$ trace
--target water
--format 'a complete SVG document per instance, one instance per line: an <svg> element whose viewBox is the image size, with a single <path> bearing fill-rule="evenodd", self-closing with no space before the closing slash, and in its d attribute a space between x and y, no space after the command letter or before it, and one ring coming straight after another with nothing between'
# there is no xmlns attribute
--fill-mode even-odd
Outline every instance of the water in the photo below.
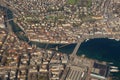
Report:
<svg viewBox="0 0 120 80"><path fill-rule="evenodd" d="M101 38L97 39L92 39L86 42L83 42L80 47L77 53L78 57L79 56L83 54L87 57L89 58L96 59L102 61L113 62L116 67L117 65L120 69L120 41L111 40L106 38ZM35 44L39 47L42 48L46 48L46 45L48 50L49 49L55 50L56 46L58 46L59 50L57 51L62 52L63 52L67 54L71 54L76 44L71 44L61 48L60 47L66 44L49 44L47 47L47 44L45 43L33 42L28 43L31 44L29 45ZM21 32L21 30L17 24L15 24L12 20L10 23L12 26L12 28L15 33L18 37L19 39L27 42L29 41L27 37L26 39L26 36L21 35L17 32ZM120 73L114 73L116 74L112 74L114 75L118 77L119 77L119 79L113 79L116 80L120 80L120 74ZM10 18L13 18L12 14L7 16ZM10 13L11 13L11 11L7 12Z"/></svg>

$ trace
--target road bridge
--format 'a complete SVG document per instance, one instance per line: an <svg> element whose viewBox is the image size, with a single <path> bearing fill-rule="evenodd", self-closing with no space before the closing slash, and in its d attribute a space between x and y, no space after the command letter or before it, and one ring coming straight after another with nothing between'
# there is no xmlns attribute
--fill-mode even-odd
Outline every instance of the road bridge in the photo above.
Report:
<svg viewBox="0 0 120 80"><path fill-rule="evenodd" d="M17 10L16 9L14 6L10 5L10 3L8 3L8 2L4 0L0 0L0 6L2 6L11 10L14 14L13 15L17 17L19 15L20 15L19 11ZM17 14L17 15L16 16L16 14Z"/></svg>
<svg viewBox="0 0 120 80"><path fill-rule="evenodd" d="M9 8L7 9L2 8L4 9L2 10L5 10L6 15L12 14L11 13L7 13L7 10L10 9L13 13L13 15L17 17L19 15L15 15L20 13L11 6L9 6L5 3L8 3L0 0L0 4L2 7ZM9 19L8 20L8 16L7 16L5 20L4 22L7 24L8 31L11 33L12 32L12 28L9 22L14 20L14 17ZM26 34L26 33L23 27L18 23L17 24L22 30L25 34Z"/></svg>
<svg viewBox="0 0 120 80"><path fill-rule="evenodd" d="M9 22L15 20L13 19L8 19L3 22Z"/></svg>
<svg viewBox="0 0 120 80"><path fill-rule="evenodd" d="M78 42L75 47L72 53L72 56L76 56L76 54L81 44L81 42Z"/></svg>
<svg viewBox="0 0 120 80"><path fill-rule="evenodd" d="M101 38L106 38L111 39L120 40L120 37L117 36L120 36L120 34L114 34L116 35L110 34L95 34L93 35L85 35L80 39L82 40L78 41L71 55L71 56L75 56L82 42L86 41L88 39Z"/></svg>

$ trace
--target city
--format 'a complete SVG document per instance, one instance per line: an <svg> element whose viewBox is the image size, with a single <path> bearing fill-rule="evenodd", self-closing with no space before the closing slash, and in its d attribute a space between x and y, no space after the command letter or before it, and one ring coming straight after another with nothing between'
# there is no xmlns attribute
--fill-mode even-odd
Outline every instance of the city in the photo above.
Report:
<svg viewBox="0 0 120 80"><path fill-rule="evenodd" d="M119 7L120 5L120 1L118 0L63 0L0 0L0 6L3 8L0 8L0 64L0 80L114 80L110 74L111 72L115 72L119 71L117 67L113 66L112 67L106 62L105 61L101 62L100 61L87 58L87 57L84 56L86 55L78 56L76 54L82 42L89 39L100 38L107 38L111 39L120 40L120 11ZM73 51L70 55L58 51L57 47L56 46L56 50L51 50L40 48L35 45L28 45L31 41L44 43L65 44L77 43ZM21 31L22 32L14 32L15 27L11 26L11 21L12 21L20 27ZM20 40L16 33L20 34L24 36L27 36L28 40L27 42L25 41ZM13 12L9 14L9 10ZM9 15L13 14L12 17Z"/></svg>
<svg viewBox="0 0 120 80"><path fill-rule="evenodd" d="M119 39L120 38L119 27L120 23L119 12L118 6L119 8L119 0L108 0L110 1L104 0L102 1L94 0L90 3L91 0L85 1L83 1L83 4L85 5L81 5L81 3L74 5L69 5L67 2L67 0L55 1L57 0L50 1L52 0L44 0L40 1L34 0L29 0L29 3L27 0L21 1L8 0L3 0L5 4L10 3L11 8L16 10L17 14L15 12L15 20L18 24L18 25L22 27L22 28L26 33L26 34L31 41L43 42L54 43L72 43L79 42L80 39L82 41L89 38L102 37L106 37L110 38ZM18 13L20 14L22 15L18 15ZM86 4L89 3L89 5ZM80 0L81 1L82 3L82 0Z"/></svg>

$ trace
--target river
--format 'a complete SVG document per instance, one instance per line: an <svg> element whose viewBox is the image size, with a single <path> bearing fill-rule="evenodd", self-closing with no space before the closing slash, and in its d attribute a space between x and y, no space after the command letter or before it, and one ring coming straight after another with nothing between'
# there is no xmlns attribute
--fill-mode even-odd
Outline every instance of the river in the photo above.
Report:
<svg viewBox="0 0 120 80"><path fill-rule="evenodd" d="M96 39L92 39L87 41L87 42L85 41L82 43L77 53L78 57L79 56L83 54L87 57L90 58L102 61L112 62L114 66L118 66L120 69L120 41L117 41L105 38L100 38ZM63 52L67 54L71 54L76 44L72 44L64 46L66 44L50 44L47 46L47 44L45 43L33 42L28 43L31 45L35 44L38 46L36 47L44 48L49 49L51 49L56 50L52 48L56 48L57 45L59 49L58 50L59 52ZM13 22L15 21L10 21L9 23L11 24L13 31L18 37L19 39L27 42L29 41L27 37L19 34L19 32L23 32L22 31L16 23ZM10 19L13 18L13 15L11 11L9 9L7 13L10 14L6 16ZM115 79L118 80L120 80L120 76L120 72L118 73L117 73L112 74L116 76L119 77L119 79ZM4 8L2 7L0 6L0 8ZM65 47L60 47L63 46ZM5 7L4 9L6 9ZM46 48L46 47L46 46L48 47Z"/></svg>

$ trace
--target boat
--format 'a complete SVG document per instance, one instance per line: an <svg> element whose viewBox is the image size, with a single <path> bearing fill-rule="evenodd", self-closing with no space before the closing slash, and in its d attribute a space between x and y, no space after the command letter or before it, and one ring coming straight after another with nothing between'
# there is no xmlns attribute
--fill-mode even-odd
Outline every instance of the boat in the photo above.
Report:
<svg viewBox="0 0 120 80"><path fill-rule="evenodd" d="M111 62L107 63L110 64L111 64L111 65L115 63Z"/></svg>
<svg viewBox="0 0 120 80"><path fill-rule="evenodd" d="M117 69L110 69L110 72L119 72L119 70Z"/></svg>
<svg viewBox="0 0 120 80"><path fill-rule="evenodd" d="M114 38L110 38L108 39L114 40Z"/></svg>
<svg viewBox="0 0 120 80"><path fill-rule="evenodd" d="M90 39L86 39L85 42L86 42Z"/></svg>
<svg viewBox="0 0 120 80"><path fill-rule="evenodd" d="M118 67L114 66L110 66L110 68L114 69L118 69Z"/></svg>
<svg viewBox="0 0 120 80"><path fill-rule="evenodd" d="M120 39L115 39L116 41L120 41Z"/></svg>

